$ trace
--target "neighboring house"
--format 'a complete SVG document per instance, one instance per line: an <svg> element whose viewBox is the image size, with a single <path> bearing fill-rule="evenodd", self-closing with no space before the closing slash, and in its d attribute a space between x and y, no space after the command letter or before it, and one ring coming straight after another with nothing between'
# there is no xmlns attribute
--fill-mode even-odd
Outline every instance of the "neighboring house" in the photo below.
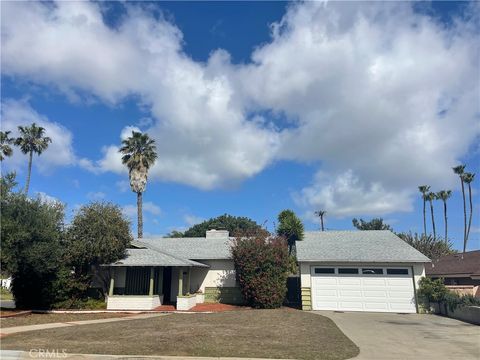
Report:
<svg viewBox="0 0 480 360"><path fill-rule="evenodd" d="M297 254L301 272L301 289L303 310L386 311L391 312L417 312L415 290L419 279L424 275L424 263L430 260L389 231L329 231L325 232L305 232L305 240L297 242ZM107 303L107 309L153 309L163 304L175 303L178 309L186 310L201 302L239 303L243 301L235 276L234 264L230 254L231 240L227 231L209 230L204 238L144 238L133 243L134 248L128 249L127 257L109 266L112 275Z"/></svg>
<svg viewBox="0 0 480 360"><path fill-rule="evenodd" d="M461 294L470 294L476 297L480 298L480 250L479 250L462 253L449 255L434 260L429 264L426 265L426 276L433 278L443 278L446 286L450 289Z"/></svg>
<svg viewBox="0 0 480 360"><path fill-rule="evenodd" d="M297 258L300 266L301 280L302 309L309 310L363 311L380 312L414 313L418 311L416 296L416 288L421 277L425 276L424 263L430 260L390 231L329 231L325 232L306 232L304 240L297 242Z"/></svg>

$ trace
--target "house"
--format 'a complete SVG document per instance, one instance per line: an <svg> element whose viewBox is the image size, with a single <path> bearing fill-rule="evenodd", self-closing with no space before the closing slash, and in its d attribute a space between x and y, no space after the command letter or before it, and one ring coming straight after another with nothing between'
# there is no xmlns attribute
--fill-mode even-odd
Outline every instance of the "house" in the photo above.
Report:
<svg viewBox="0 0 480 360"><path fill-rule="evenodd" d="M445 284L449 289L461 294L470 294L476 297L480 298L480 250L476 250L458 254L451 254L434 260L429 264L426 265L426 275L434 279L443 278Z"/></svg>
<svg viewBox="0 0 480 360"><path fill-rule="evenodd" d="M304 240L297 243L297 258L300 266L302 309L310 310L360 311L414 313L418 311L416 296L416 288L421 277L425 276L424 263L430 260L390 231L329 231L325 232L306 232Z"/></svg>
<svg viewBox="0 0 480 360"><path fill-rule="evenodd" d="M415 291L419 278L425 275L424 264L430 260L389 231L329 231L325 232L305 232L305 240L297 242L297 255L300 268L302 306L304 310L327 310L413 312L417 311ZM235 277L234 264L230 254L231 240L227 231L209 230L204 238L145 238L134 242L132 248L127 250L126 258L108 266L111 276L107 309L153 309L163 304L176 304L178 310L187 310L200 302L242 303L243 299Z"/></svg>

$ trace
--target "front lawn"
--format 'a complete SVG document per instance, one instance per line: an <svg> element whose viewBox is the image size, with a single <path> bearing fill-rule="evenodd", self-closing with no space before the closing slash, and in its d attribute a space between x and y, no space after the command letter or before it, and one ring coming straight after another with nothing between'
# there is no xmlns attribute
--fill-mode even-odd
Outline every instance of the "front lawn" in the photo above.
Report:
<svg viewBox="0 0 480 360"><path fill-rule="evenodd" d="M0 299L3 300L13 300L13 296L11 292L8 290L2 287L0 287Z"/></svg>
<svg viewBox="0 0 480 360"><path fill-rule="evenodd" d="M2 339L2 349L19 350L28 350L34 348L56 348L65 349L69 353L90 353L128 355L166 355L189 356L231 357L281 358L298 359L346 359L356 356L359 350L355 344L346 337L330 319L316 314L286 309L278 310L251 310L206 314L175 314L147 319L52 329L11 335Z"/></svg>
<svg viewBox="0 0 480 360"><path fill-rule="evenodd" d="M132 314L120 313L94 313L86 314L48 313L44 314L40 313L30 313L32 314L22 315L11 317L0 318L0 324L1 328L29 325L33 325L46 323L65 322L88 320L92 320L110 318L123 317ZM8 315L8 312L4 313Z"/></svg>

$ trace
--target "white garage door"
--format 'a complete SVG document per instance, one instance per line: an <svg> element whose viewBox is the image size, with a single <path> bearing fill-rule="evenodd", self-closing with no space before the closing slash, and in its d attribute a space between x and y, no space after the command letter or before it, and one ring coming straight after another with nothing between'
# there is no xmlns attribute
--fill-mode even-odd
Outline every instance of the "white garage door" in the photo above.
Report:
<svg viewBox="0 0 480 360"><path fill-rule="evenodd" d="M323 266L319 267L312 267L311 271L312 289L312 310L370 311L375 312L386 312L415 313L416 311L412 273L410 268L402 267L389 268L373 267L334 267Z"/></svg>

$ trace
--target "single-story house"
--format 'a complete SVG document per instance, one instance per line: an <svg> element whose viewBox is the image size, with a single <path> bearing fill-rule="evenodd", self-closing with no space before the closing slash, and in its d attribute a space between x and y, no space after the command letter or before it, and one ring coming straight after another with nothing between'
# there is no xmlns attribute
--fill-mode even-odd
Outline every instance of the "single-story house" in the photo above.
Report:
<svg viewBox="0 0 480 360"><path fill-rule="evenodd" d="M389 231L328 231L324 232L306 232L304 240L297 242L297 256L300 268L302 306L304 310L335 310L356 311L417 312L415 290L420 278L425 275L424 264L430 260ZM237 283L230 249L232 240L226 230L209 230L203 238L144 238L133 243L125 258L108 266L111 275L107 309L153 309L163 304L176 304L177 309L186 310L201 302L242 303L243 299Z"/></svg>
<svg viewBox="0 0 480 360"><path fill-rule="evenodd" d="M426 265L426 276L436 279L439 278L443 278L446 286L450 289L461 294L469 294L480 298L480 250L476 250L463 253L447 255L440 258L432 260L432 262Z"/></svg>

